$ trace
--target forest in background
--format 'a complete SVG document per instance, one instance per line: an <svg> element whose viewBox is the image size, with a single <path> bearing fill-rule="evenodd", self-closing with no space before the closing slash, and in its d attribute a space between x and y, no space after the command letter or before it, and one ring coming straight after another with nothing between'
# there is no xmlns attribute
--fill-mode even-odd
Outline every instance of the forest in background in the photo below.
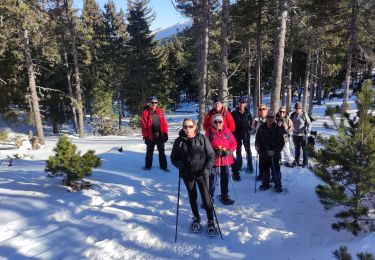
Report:
<svg viewBox="0 0 375 260"><path fill-rule="evenodd" d="M371 0L266 0L173 0L176 9L192 20L192 26L179 34L156 42L149 28L154 15L148 4L149 0L127 0L127 11L117 9L114 2L110 0L101 8L95 0L84 0L82 10L74 10L72 0L3 0L0 4L0 111L4 120L11 123L23 118L36 126L39 140L44 141L43 125L52 125L54 133L58 133L61 124L72 123L80 137L84 137L84 125L93 121L101 134L112 134L121 131L123 118L128 116L135 125L149 95L158 96L162 106L171 111L182 101L198 102L200 121L211 102L213 97L220 96L226 104L232 97L248 95L255 112L265 94L271 94L271 108L275 109L284 104L290 112L293 97L301 101L305 110L312 114L314 104L320 104L322 98L343 97L342 113L348 109L349 88L358 91L363 80L371 77L375 59L375 2Z"/></svg>

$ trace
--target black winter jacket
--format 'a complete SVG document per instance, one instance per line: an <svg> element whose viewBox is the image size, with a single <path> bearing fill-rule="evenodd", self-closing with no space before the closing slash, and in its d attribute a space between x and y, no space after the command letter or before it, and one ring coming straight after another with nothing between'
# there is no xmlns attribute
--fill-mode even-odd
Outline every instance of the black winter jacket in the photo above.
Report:
<svg viewBox="0 0 375 260"><path fill-rule="evenodd" d="M203 175L209 174L214 162L215 158L215 154L210 142L206 136L198 133L194 138L189 139L183 130L179 131L179 136L174 142L171 154L171 160L173 165L179 169L180 176L184 178L191 179L199 177Z"/></svg>
<svg viewBox="0 0 375 260"><path fill-rule="evenodd" d="M265 157L267 156L267 152L272 150L273 151L274 151L276 156L279 156L284 146L284 136L283 138L284 129L275 123L274 122L270 129L267 127L267 123L263 123L259 128L256 134L256 136L255 145L259 147L258 151L260 156Z"/></svg>
<svg viewBox="0 0 375 260"><path fill-rule="evenodd" d="M250 133L253 119L251 114L246 107L244 113L240 112L238 106L235 111L232 112L232 116L234 120L235 124L235 130L232 134L238 139L243 139L248 140L250 137Z"/></svg>

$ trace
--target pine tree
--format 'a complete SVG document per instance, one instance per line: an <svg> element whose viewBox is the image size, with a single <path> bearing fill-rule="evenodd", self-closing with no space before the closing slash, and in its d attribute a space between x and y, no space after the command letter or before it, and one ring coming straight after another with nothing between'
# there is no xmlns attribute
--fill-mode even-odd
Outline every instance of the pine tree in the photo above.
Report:
<svg viewBox="0 0 375 260"><path fill-rule="evenodd" d="M348 251L348 250L347 246L340 246L340 248L339 249L332 252L333 256L338 260L351 260L353 259L351 255ZM357 254L358 260L373 260L375 259L373 255L371 253L363 252L362 252Z"/></svg>
<svg viewBox="0 0 375 260"><path fill-rule="evenodd" d="M127 64L127 74L126 74L124 90L126 97L127 106L131 113L138 114L142 110L144 103L148 96L162 94L163 92L161 73L160 61L162 53L160 53L149 28L149 24L153 18L152 10L147 5L149 1L145 0L136 0L132 1L128 1L129 8L128 25L127 29L130 37L128 44L128 50L126 58Z"/></svg>
<svg viewBox="0 0 375 260"><path fill-rule="evenodd" d="M54 175L61 173L66 174L65 184L68 186L75 186L75 182L83 179L83 178L92 174L92 169L100 166L101 162L100 158L95 155L95 151L89 150L81 156L79 151L77 153L77 146L71 143L67 136L62 136L59 140L56 146L53 151L56 153L55 156L50 156L46 163L45 171L50 172Z"/></svg>
<svg viewBox="0 0 375 260"><path fill-rule="evenodd" d="M373 229L375 220L370 218L368 213L374 209L370 201L373 200L373 193L375 189L375 119L371 112L372 106L374 103L375 94L371 87L371 80L366 80L361 91L358 96L358 113L354 118L346 113L345 119L338 124L334 119L332 114L331 117L337 127L338 135L327 138L318 138L324 147L313 153L313 157L318 163L313 169L316 175L322 179L326 184L316 186L316 191L326 210L338 206L340 211L335 215L338 220L336 223L332 224L332 228L339 230L346 229L356 235L360 231L364 229Z"/></svg>

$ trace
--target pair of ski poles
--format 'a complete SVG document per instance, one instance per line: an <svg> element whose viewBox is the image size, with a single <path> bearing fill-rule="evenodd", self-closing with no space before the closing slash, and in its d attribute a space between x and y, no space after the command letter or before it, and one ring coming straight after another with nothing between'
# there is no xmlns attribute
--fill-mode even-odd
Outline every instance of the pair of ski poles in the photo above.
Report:
<svg viewBox="0 0 375 260"><path fill-rule="evenodd" d="M178 225L179 209L180 191L181 182L181 178L179 175L178 188L178 192L177 207L176 218L175 237L175 244L177 241ZM218 228L221 239L223 239L220 227L217 216L213 201L213 200L210 194L209 194L214 215ZM209 188L205 178L204 180L205 186L208 192L209 192ZM219 174L220 172L220 162L219 164ZM219 163L220 161L220 155L219 157Z"/></svg>

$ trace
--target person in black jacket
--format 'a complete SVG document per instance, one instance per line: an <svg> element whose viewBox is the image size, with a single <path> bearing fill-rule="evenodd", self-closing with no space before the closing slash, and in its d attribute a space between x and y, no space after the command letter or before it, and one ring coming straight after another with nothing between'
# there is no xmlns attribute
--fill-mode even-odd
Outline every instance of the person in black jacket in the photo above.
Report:
<svg viewBox="0 0 375 260"><path fill-rule="evenodd" d="M207 137L205 135L198 133L196 122L190 118L185 118L183 121L183 128L179 133L179 137L174 142L171 154L171 160L173 165L179 169L180 176L183 180L188 192L191 209L194 216L192 225L191 227L193 231L201 230L200 217L198 207L197 192L196 185L199 188L203 204L206 211L208 222L207 221L209 231L211 229L216 230L216 229L213 219L213 207L211 197L209 191L209 175L215 159L215 153Z"/></svg>
<svg viewBox="0 0 375 260"><path fill-rule="evenodd" d="M242 159L242 144L243 144L246 152L247 158L247 172L252 173L253 171L252 159L252 155L250 145L250 135L251 127L253 119L251 114L246 107L247 99L243 97L239 101L238 106L235 111L232 112L232 116L234 120L235 124L235 130L233 133L236 139L237 145L235 162L232 167L233 175L233 180L237 181L241 180L240 176L240 172L242 167L243 160Z"/></svg>
<svg viewBox="0 0 375 260"><path fill-rule="evenodd" d="M281 152L283 148L284 144L284 139L283 135L284 131L281 127L276 124L275 120L275 116L273 111L268 111L266 122L260 126L257 132L256 136L255 145L257 150L259 154L259 169L261 173L262 179L262 183L259 190L266 190L270 188L270 176L269 171L271 170L272 175L275 185L275 192L282 192L281 176L280 167Z"/></svg>

